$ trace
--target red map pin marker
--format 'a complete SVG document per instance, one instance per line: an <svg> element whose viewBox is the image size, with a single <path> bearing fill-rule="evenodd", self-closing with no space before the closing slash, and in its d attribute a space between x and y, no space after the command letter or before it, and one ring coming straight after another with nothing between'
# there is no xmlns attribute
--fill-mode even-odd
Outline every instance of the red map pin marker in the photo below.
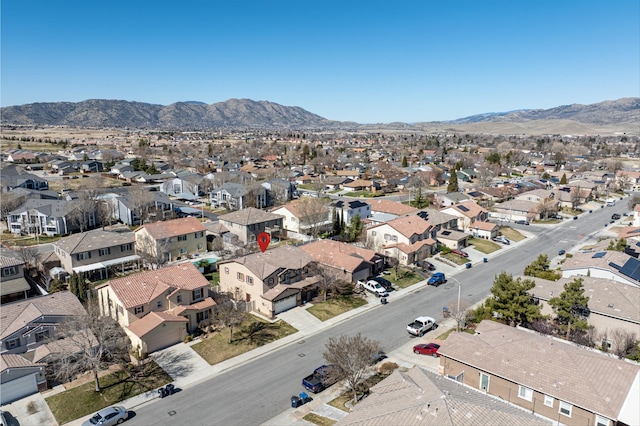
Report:
<svg viewBox="0 0 640 426"><path fill-rule="evenodd" d="M257 241L260 248L262 252L265 252L270 242L270 236L269 234L265 232L260 232L262 233L258 234Z"/></svg>

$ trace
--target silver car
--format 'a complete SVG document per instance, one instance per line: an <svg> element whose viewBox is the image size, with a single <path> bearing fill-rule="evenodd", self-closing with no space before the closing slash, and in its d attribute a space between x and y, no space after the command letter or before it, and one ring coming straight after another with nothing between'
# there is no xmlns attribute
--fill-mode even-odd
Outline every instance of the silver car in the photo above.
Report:
<svg viewBox="0 0 640 426"><path fill-rule="evenodd" d="M122 406L113 406L101 410L83 423L82 422L82 426L109 426L123 423L128 417L128 413L126 408Z"/></svg>

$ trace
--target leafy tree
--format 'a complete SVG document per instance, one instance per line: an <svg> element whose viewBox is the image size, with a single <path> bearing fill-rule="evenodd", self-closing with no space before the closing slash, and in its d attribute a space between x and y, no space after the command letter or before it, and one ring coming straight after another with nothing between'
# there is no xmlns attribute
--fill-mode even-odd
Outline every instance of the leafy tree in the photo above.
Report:
<svg viewBox="0 0 640 426"><path fill-rule="evenodd" d="M572 281L564 284L564 290L560 295L549 300L549 304L553 309L557 317L558 321L566 332L566 338L570 339L571 327L575 330L584 330L589 328L586 318L585 312L588 307L589 297L584 295L583 278L577 278Z"/></svg>
<svg viewBox="0 0 640 426"><path fill-rule="evenodd" d="M626 239L622 238L618 240L611 240L607 248L607 250L612 251L617 251L624 252L627 246L627 242Z"/></svg>
<svg viewBox="0 0 640 426"><path fill-rule="evenodd" d="M541 317L541 306L534 304L531 297L527 292L536 286L532 280L518 278L514 280L512 275L505 272L503 272L495 278L491 291L492 296L488 299L487 303L491 310L499 316L504 321L513 326L517 325L530 324L535 320Z"/></svg>
<svg viewBox="0 0 640 426"><path fill-rule="evenodd" d="M346 239L350 242L355 241L361 234L364 227L364 224L357 213L352 219L346 232Z"/></svg>
<svg viewBox="0 0 640 426"><path fill-rule="evenodd" d="M459 191L457 174L455 169L452 169L449 181L447 188L447 193L454 193Z"/></svg>
<svg viewBox="0 0 640 426"><path fill-rule="evenodd" d="M567 183L567 179L566 174L563 173L563 174L559 182L559 184L564 185L568 184Z"/></svg>
<svg viewBox="0 0 640 426"><path fill-rule="evenodd" d="M347 383L348 388L353 392L354 404L357 400L357 392L358 386L364 382L368 375L374 368L373 356L381 351L381 346L379 342L366 338L359 333L351 337L342 334L339 338L331 337L325 345L326 349L323 355L328 364L333 365L340 379L344 379Z"/></svg>
<svg viewBox="0 0 640 426"><path fill-rule="evenodd" d="M500 165L501 161L501 157L499 153L498 152L494 152L492 153L487 155L485 158L486 161L491 164Z"/></svg>
<svg viewBox="0 0 640 426"><path fill-rule="evenodd" d="M69 278L69 290L84 304L87 300L87 293L89 289L89 286L84 277L74 272Z"/></svg>
<svg viewBox="0 0 640 426"><path fill-rule="evenodd" d="M535 277L549 280L554 281L558 280L562 275L552 270L549 270L550 262L547 255L541 255L524 269L524 276L531 276Z"/></svg>

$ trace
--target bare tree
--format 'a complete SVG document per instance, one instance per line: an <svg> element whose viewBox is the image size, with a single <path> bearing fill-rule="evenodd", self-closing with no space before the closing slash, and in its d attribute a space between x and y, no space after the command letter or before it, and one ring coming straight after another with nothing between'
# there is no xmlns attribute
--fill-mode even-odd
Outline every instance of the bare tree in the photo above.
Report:
<svg viewBox="0 0 640 426"><path fill-rule="evenodd" d="M582 200L582 193L581 188L579 186L571 188L570 193L570 199L572 206L574 210L581 204Z"/></svg>
<svg viewBox="0 0 640 426"><path fill-rule="evenodd" d="M460 330L464 328L468 312L470 305L468 301L455 299L450 301L448 307L450 316L456 320L457 330Z"/></svg>
<svg viewBox="0 0 640 426"><path fill-rule="evenodd" d="M548 219L550 215L556 215L558 208L558 202L550 198L545 198L540 200L536 207L536 211L540 216L542 218Z"/></svg>
<svg viewBox="0 0 640 426"><path fill-rule="evenodd" d="M322 354L328 364L333 366L340 379L345 379L349 388L353 393L354 403L357 402L357 392L358 386L362 384L367 377L368 374L374 370L374 356L381 351L381 346L379 342L366 338L359 333L351 337L342 335L337 338L331 336L325 346L327 350Z"/></svg>
<svg viewBox="0 0 640 426"><path fill-rule="evenodd" d="M322 227L326 226L330 223L329 210L320 199L307 197L303 197L294 205L299 214L299 223L300 227L305 226L308 230L309 234L315 238L317 238Z"/></svg>
<svg viewBox="0 0 640 426"><path fill-rule="evenodd" d="M31 269L36 268L40 260L40 254L38 250L37 246L21 246L17 251L21 260L23 261L28 273Z"/></svg>
<svg viewBox="0 0 640 426"><path fill-rule="evenodd" d="M141 258L144 264L148 265L148 268L153 270L158 269L168 261L168 253L169 243L166 239L159 240L155 240L150 236L146 234L141 234L136 240L136 252Z"/></svg>
<svg viewBox="0 0 640 426"><path fill-rule="evenodd" d="M246 302L229 299L224 302L218 304L216 307L214 322L220 326L229 330L229 343L232 343L234 328L239 327L244 321L248 314L246 311Z"/></svg>
<svg viewBox="0 0 640 426"><path fill-rule="evenodd" d="M145 214L154 203L154 197L152 193L145 188L140 186L134 186L129 188L129 195L128 199L130 208L136 217L140 220L140 224L142 224L145 217Z"/></svg>
<svg viewBox="0 0 640 426"><path fill-rule="evenodd" d="M636 341L636 334L623 329L618 328L612 331L611 330L610 339L612 342L612 350L619 358L623 358L627 356L633 349L635 345Z"/></svg>
<svg viewBox="0 0 640 426"><path fill-rule="evenodd" d="M62 350L55 352L51 355L54 375L60 381L71 381L76 375L92 370L94 379L96 392L101 392L98 374L111 366L125 363L128 358L129 341L120 325L110 317L104 317L99 314L99 309L90 304L86 314L73 317L61 323L58 327L52 341L53 345L59 345Z"/></svg>
<svg viewBox="0 0 640 426"><path fill-rule="evenodd" d="M78 192L78 199L70 201L73 205L73 209L68 217L70 221L78 226L81 233L88 229L93 225L95 225L95 216L97 208L97 203L92 199L88 193L84 192Z"/></svg>
<svg viewBox="0 0 640 426"><path fill-rule="evenodd" d="M14 210L20 206L23 202L24 198L19 196L14 192L5 192L0 189L0 197L2 201L0 203L0 219L4 220L7 217L8 213Z"/></svg>

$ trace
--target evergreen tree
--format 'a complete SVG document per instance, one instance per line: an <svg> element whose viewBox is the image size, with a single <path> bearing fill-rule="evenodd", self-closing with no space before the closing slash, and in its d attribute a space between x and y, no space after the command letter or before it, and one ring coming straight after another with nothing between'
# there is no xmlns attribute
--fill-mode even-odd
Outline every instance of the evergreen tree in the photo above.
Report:
<svg viewBox="0 0 640 426"><path fill-rule="evenodd" d="M559 184L563 185L567 184L567 179L566 174L563 174L559 182Z"/></svg>
<svg viewBox="0 0 640 426"><path fill-rule="evenodd" d="M363 230L364 224L357 213L352 219L348 228L347 233L347 238L350 242L354 241L359 237Z"/></svg>
<svg viewBox="0 0 640 426"><path fill-rule="evenodd" d="M449 181L447 188L447 193L454 193L459 191L457 174L455 169L452 169Z"/></svg>
<svg viewBox="0 0 640 426"><path fill-rule="evenodd" d="M525 276L531 276L548 280L555 281L561 278L561 274L552 270L549 270L550 262L547 255L540 254L538 258L525 268L524 273Z"/></svg>
<svg viewBox="0 0 640 426"><path fill-rule="evenodd" d="M403 156L402 161L402 167L407 167L408 165L408 161L406 156Z"/></svg>
<svg viewBox="0 0 640 426"><path fill-rule="evenodd" d="M561 326L566 332L566 338L570 339L571 330L584 330L589 328L585 314L588 307L589 297L584 295L583 278L577 278L572 281L565 284L564 290L560 295L549 300L549 304L553 309Z"/></svg>
<svg viewBox="0 0 640 426"><path fill-rule="evenodd" d="M341 234L341 222L340 213L336 210L334 210L333 215L334 215L333 222L332 232L333 236L337 236Z"/></svg>
<svg viewBox="0 0 640 426"><path fill-rule="evenodd" d="M518 278L514 280L512 275L505 272L503 272L495 278L491 291L492 296L487 302L488 306L504 321L512 326L526 324L530 324L536 319L541 318L541 306L534 304L530 295L526 292L535 287L535 283L531 280Z"/></svg>

